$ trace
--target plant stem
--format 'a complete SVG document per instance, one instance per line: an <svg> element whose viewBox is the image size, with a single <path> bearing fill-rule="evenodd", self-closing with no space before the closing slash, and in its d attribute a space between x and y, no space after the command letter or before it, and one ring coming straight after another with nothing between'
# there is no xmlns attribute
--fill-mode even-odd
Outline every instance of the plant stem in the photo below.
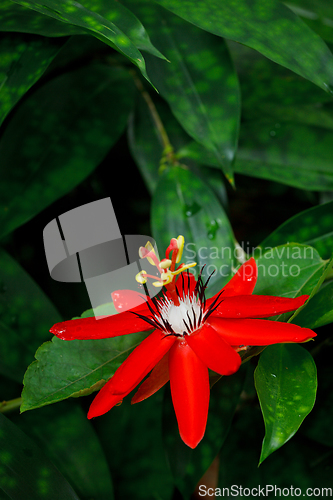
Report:
<svg viewBox="0 0 333 500"><path fill-rule="evenodd" d="M174 165L179 164L175 157L174 150L155 105L148 91L146 91L142 82L135 71L131 70L135 85L140 92L147 105L157 131L161 145L162 145L163 149L161 164L162 168L166 162L170 163Z"/></svg>
<svg viewBox="0 0 333 500"><path fill-rule="evenodd" d="M6 413L12 411L18 410L20 407L22 403L22 398L20 397L18 398L7 401L4 401L0 403L0 413Z"/></svg>

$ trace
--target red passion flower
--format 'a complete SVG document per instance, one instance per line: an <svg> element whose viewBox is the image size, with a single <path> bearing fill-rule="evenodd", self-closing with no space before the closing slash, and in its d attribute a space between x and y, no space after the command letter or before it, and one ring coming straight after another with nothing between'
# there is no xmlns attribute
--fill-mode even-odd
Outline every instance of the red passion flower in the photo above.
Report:
<svg viewBox="0 0 333 500"><path fill-rule="evenodd" d="M170 380L172 399L182 440L191 448L195 448L204 436L208 414L210 390L208 369L223 375L231 375L239 369L242 360L238 352L252 346L264 346L277 343L304 342L316 336L313 331L293 324L261 319L296 310L308 299L307 294L293 299L272 296L252 295L257 279L257 266L253 257L244 263L223 289L213 297L206 300L205 291L208 281L204 284L200 273L197 281L188 269L196 263L176 266L180 261L184 244L184 237L172 238L166 253L166 258L159 261L150 243L139 249L140 258L146 258L157 267L161 277L151 276L143 271L136 276L138 282L145 283L150 276L158 281L152 284L165 288L159 297L151 299L133 291L125 290L113 293L112 297L116 308L120 313L100 319L89 318L66 321L53 326L50 331L63 340L84 339L102 339L155 329L133 351L99 392L90 406L88 418L100 416L119 403L150 373L132 399L132 403L137 403L149 397Z"/></svg>

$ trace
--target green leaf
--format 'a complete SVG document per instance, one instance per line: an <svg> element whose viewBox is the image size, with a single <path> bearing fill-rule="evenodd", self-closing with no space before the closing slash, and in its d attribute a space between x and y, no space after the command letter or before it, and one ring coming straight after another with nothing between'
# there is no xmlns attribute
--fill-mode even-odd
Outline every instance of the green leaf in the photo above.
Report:
<svg viewBox="0 0 333 500"><path fill-rule="evenodd" d="M131 395L125 398L121 406L115 407L105 415L95 420L95 427L103 445L103 449L115 479L114 483L115 495L116 499L154 500L171 500L173 496L174 485L171 473L168 466L162 440L161 427L163 389L146 400L134 405L130 403Z"/></svg>
<svg viewBox="0 0 333 500"><path fill-rule="evenodd" d="M252 121L258 117L271 116L273 109L278 122L289 121L296 110L305 109L302 118L298 123L305 124L309 122L310 109L318 116L322 111L325 104L331 101L331 96L313 83L303 78L282 66L278 65L253 49L237 43L229 41L228 46L237 71L241 88L242 100L242 121ZM321 121L315 125L324 126Z"/></svg>
<svg viewBox="0 0 333 500"><path fill-rule="evenodd" d="M323 272L325 266L327 262L323 260L315 249L309 246L295 243L291 243L273 248L269 247L258 247L254 255L255 256L258 269L258 278L254 292L255 294L280 296L289 297L295 297L302 294L310 294L312 290L317 284Z"/></svg>
<svg viewBox="0 0 333 500"><path fill-rule="evenodd" d="M22 394L23 402L21 408L22 412L51 404L72 397L86 396L99 389L109 380L116 370L135 347L145 338L146 334L137 333L108 339L63 341L54 336L51 342L44 343L35 354L36 360L29 366L24 378L24 388ZM98 307L97 314L107 310L108 314L116 312L112 303ZM89 317L94 315L94 310L90 310L83 313L82 317Z"/></svg>
<svg viewBox="0 0 333 500"><path fill-rule="evenodd" d="M184 166L166 169L161 176L153 197L151 211L151 220L153 236L157 243L159 249L166 249L172 237L177 237L180 233L185 239L185 245L182 259L184 263L196 261L197 265L194 271L205 265L203 272L203 278L207 278L214 271L207 289L210 295L220 290L230 277L234 250L234 242L232 230L228 219L222 207L212 190L197 176Z"/></svg>
<svg viewBox="0 0 333 500"><path fill-rule="evenodd" d="M79 498L65 479L44 454L39 447L16 426L0 413L0 460L1 464L0 471L0 487L8 496L12 500L41 500L47 498L47 500L79 500Z"/></svg>
<svg viewBox="0 0 333 500"><path fill-rule="evenodd" d="M138 67L143 75L148 79L145 66L145 62L141 53L137 47L137 43L142 48L154 53L155 56L163 57L151 44L149 38L139 20L129 11L115 0L108 0L108 3L102 1L96 5L96 2L85 2L86 6L72 0L44 0L40 3L33 0L12 0L15 2L50 17L68 24L80 27L80 33L87 32L95 36L125 56ZM125 33L122 28L125 28Z"/></svg>
<svg viewBox="0 0 333 500"><path fill-rule="evenodd" d="M163 408L163 435L168 459L174 478L175 483L177 487L181 492L185 500L189 499L194 490L196 485L211 464L221 448L228 434L233 416L235 411L244 382L245 371L244 367L231 377L223 377L215 384L211 390L209 410L207 425L204 437L195 450L193 450L184 444L180 437L177 423L172 403L170 391L166 391Z"/></svg>
<svg viewBox="0 0 333 500"><path fill-rule="evenodd" d="M271 454L287 442L297 431L304 419L311 411L315 401L317 384L316 367L312 357L304 348L295 344L278 344L267 347L261 355L255 373L255 383L265 424L265 432L260 459L260 464Z"/></svg>
<svg viewBox="0 0 333 500"><path fill-rule="evenodd" d="M328 351L325 358L321 357L320 363L317 363L318 371L318 389L315 406L313 410L302 426L302 434L305 434L307 438L318 442L325 446L325 452L328 447L333 447L333 434L332 421L333 399L333 386L331 362Z"/></svg>
<svg viewBox="0 0 333 500"><path fill-rule="evenodd" d="M289 9L281 3L276 0L267 1L263 0L256 0L250 4L245 0L209 0L203 3L198 7L196 0L189 0L183 3L176 0L154 0L159 4L188 21L216 35L236 41L253 48L279 64L310 80L325 90L333 92L333 56L321 38L309 29L307 25Z"/></svg>
<svg viewBox="0 0 333 500"><path fill-rule="evenodd" d="M234 171L240 174L270 180L302 189L324 191L333 190L333 169L331 160L332 154L333 132L324 128L288 123L282 123L271 119L267 121L257 121L244 123L241 127L239 145L234 166ZM192 142L176 153L178 158L189 158L203 164L218 168L218 163L212 154L197 143ZM306 155L303 151L306 143Z"/></svg>
<svg viewBox="0 0 333 500"><path fill-rule="evenodd" d="M50 338L49 329L54 322L61 321L59 313L47 297L32 279L9 254L0 248L0 369L0 373L22 384L24 372L33 359L34 354L40 343Z"/></svg>
<svg viewBox="0 0 333 500"><path fill-rule="evenodd" d="M333 230L332 225L333 201L313 207L300 213L288 220L280 226L263 241L260 245L262 248L271 246L272 247L288 242L296 242L306 244L316 248L323 258L329 258L333 251Z"/></svg>
<svg viewBox="0 0 333 500"><path fill-rule="evenodd" d="M321 128L289 123L282 123L272 119L265 122L258 121L246 124L242 127L239 148L235 164L235 172L243 174L275 181L302 189L324 191L333 190L333 170L331 161L333 137L332 131Z"/></svg>
<svg viewBox="0 0 333 500"><path fill-rule="evenodd" d="M88 420L85 413L76 402L66 401L55 406L42 408L35 412L29 412L16 416L12 415L12 420L31 438L42 447L43 451L75 489L82 499L95 498L99 500L110 500L114 499L113 488L109 468L100 442L93 427L92 422Z"/></svg>
<svg viewBox="0 0 333 500"><path fill-rule="evenodd" d="M308 26L326 41L333 42L333 32L332 28L333 18L333 13L332 4L323 0L293 0L288 3L288 7L297 15L301 17Z"/></svg>
<svg viewBox="0 0 333 500"><path fill-rule="evenodd" d="M41 14L30 9L14 3L12 0L2 0L0 3L0 30L6 32L15 32L36 34L50 37L67 36L76 33L82 33L85 31L79 29L75 26L61 22Z"/></svg>
<svg viewBox="0 0 333 500"><path fill-rule="evenodd" d="M328 283L320 289L318 293L312 297L304 309L301 310L293 322L300 326L302 326L313 329L333 322L333 283Z"/></svg>
<svg viewBox="0 0 333 500"><path fill-rule="evenodd" d="M124 130L132 106L133 84L127 71L97 64L93 64L72 72L61 75L46 83L21 104L10 120L0 140L0 155L2 159L0 169L1 181L0 190L0 219L2 236L26 222L57 199L67 193L86 178L100 163Z"/></svg>
<svg viewBox="0 0 333 500"><path fill-rule="evenodd" d="M143 21L154 43L166 56L170 63L158 59L151 56L146 57L148 75L154 84L170 106L172 111L187 133L204 146L216 157L218 163L231 183L233 182L232 167L238 136L240 113L240 96L237 76L233 67L226 44L220 39L206 32L201 30L153 4L149 5L136 2L128 1L129 5L135 10Z"/></svg>
<svg viewBox="0 0 333 500"><path fill-rule="evenodd" d="M33 84L39 79L54 58L64 42L44 38L30 37L19 35L8 35L2 37L0 43L0 125L8 113Z"/></svg>

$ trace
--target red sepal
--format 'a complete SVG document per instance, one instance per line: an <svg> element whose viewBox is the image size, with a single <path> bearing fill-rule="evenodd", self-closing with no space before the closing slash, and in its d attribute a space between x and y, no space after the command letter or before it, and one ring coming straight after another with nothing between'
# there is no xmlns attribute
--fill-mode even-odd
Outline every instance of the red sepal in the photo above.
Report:
<svg viewBox="0 0 333 500"><path fill-rule="evenodd" d="M208 369L185 341L179 341L178 338L170 350L169 357L169 364L170 382L172 399L178 423L180 435L183 441L191 448L195 448L202 439L204 435L207 421L208 413L210 391Z"/></svg>
<svg viewBox="0 0 333 500"><path fill-rule="evenodd" d="M133 333L146 331L152 329L151 325L131 312L127 311L119 314L116 314L99 319L93 317L71 320L55 324L50 330L51 333L64 340L77 340L95 339L110 338ZM137 307L131 310L147 316L151 313L146 303Z"/></svg>
<svg viewBox="0 0 333 500"><path fill-rule="evenodd" d="M166 353L163 358L159 361L152 371L148 378L141 384L138 390L131 400L131 404L135 404L140 402L149 397L155 393L169 381L169 353Z"/></svg>
<svg viewBox="0 0 333 500"><path fill-rule="evenodd" d="M278 343L299 342L304 342L316 336L316 333L309 329L300 327L290 323L284 323L275 321L256 319L223 319L215 317L209 317L206 323L213 327L222 337L228 343L233 346L247 345L252 346L260 346Z"/></svg>
<svg viewBox="0 0 333 500"><path fill-rule="evenodd" d="M106 413L110 410L116 405L122 401L122 399L128 394L118 395L114 395L110 390L110 382L109 380L98 393L91 404L88 413L87 418L90 419L95 417L100 416Z"/></svg>
<svg viewBox="0 0 333 500"><path fill-rule="evenodd" d="M230 375L236 372L239 368L241 364L241 359L239 355L213 328L208 325L204 325L199 331L185 337L186 341L203 363L210 369L222 375Z"/></svg>
<svg viewBox="0 0 333 500"><path fill-rule="evenodd" d="M223 288L223 292L221 295L221 299L232 296L239 295L251 295L255 287L257 279L257 266L255 261L253 257L252 257L240 267L236 273L231 279ZM213 297L207 300L207 307L216 299L221 292L221 291Z"/></svg>
<svg viewBox="0 0 333 500"><path fill-rule="evenodd" d="M175 341L176 337L174 336L165 336L165 333L158 330L155 330L138 345L116 371L110 381L110 389L113 394L120 394L129 393L147 375L169 350Z"/></svg>
<svg viewBox="0 0 333 500"><path fill-rule="evenodd" d="M271 296L255 295L240 295L232 297L227 297L224 299L223 293L221 297L222 302L212 314L212 316L223 318L262 318L269 317L288 312L294 311L303 305L309 297L307 294L296 298L287 298Z"/></svg>

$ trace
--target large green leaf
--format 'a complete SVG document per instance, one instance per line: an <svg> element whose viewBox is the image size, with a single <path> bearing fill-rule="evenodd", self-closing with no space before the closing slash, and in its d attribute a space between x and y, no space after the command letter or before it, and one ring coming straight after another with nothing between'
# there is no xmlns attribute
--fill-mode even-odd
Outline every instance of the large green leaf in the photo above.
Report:
<svg viewBox="0 0 333 500"><path fill-rule="evenodd" d="M239 174L271 180L302 189L324 191L333 190L333 168L331 160L333 149L333 132L324 128L317 127L277 121L272 118L270 120L249 122L245 123L241 126L239 145L234 166L234 171ZM188 158L207 165L218 167L218 163L212 154L197 143L192 142L178 152L178 158Z"/></svg>
<svg viewBox="0 0 333 500"><path fill-rule="evenodd" d="M333 56L321 38L309 29L307 25L289 9L277 0L256 0L250 3L245 0L210 0L199 3L195 0L180 1L176 0L154 0L159 4L183 18L205 30L225 38L236 41L253 48L279 64L288 68L313 82L325 90L332 92L333 86Z"/></svg>
<svg viewBox="0 0 333 500"><path fill-rule="evenodd" d="M132 106L133 86L132 81L127 71L97 64L93 64L78 70L64 74L49 81L26 99L13 115L0 140L0 154L1 158L0 173L2 182L0 186L1 228L0 234L4 235L30 219L54 201L68 192L81 182L98 166L124 129Z"/></svg>
<svg viewBox="0 0 333 500"><path fill-rule="evenodd" d="M300 311L293 322L299 325L313 329L333 322L333 283L328 283L319 290L319 292L314 295L304 309Z"/></svg>
<svg viewBox="0 0 333 500"><path fill-rule="evenodd" d="M229 41L228 46L237 71L241 88L242 100L242 121L253 121L256 117L271 116L273 108L277 115L277 121L287 121L294 112L295 108L300 109L304 108L304 112L300 123L308 123L311 108L317 115L322 112L324 104L332 100L331 96L310 81L303 78L286 68L275 63L256 51L241 44ZM315 125L324 125L320 122Z"/></svg>
<svg viewBox="0 0 333 500"><path fill-rule="evenodd" d="M331 364L330 351L326 347L326 353L321 358L319 363L317 363L318 373L318 388L316 402L314 409L304 423L301 430L307 437L324 445L326 451L328 447L333 447L333 434L332 421L333 399L333 389L332 368Z"/></svg>
<svg viewBox="0 0 333 500"><path fill-rule="evenodd" d="M0 254L0 373L22 384L24 372L33 359L34 354L39 345L50 337L49 330L53 323L62 320L56 309L39 287L11 256L1 249Z"/></svg>
<svg viewBox="0 0 333 500"><path fill-rule="evenodd" d="M47 500L80 500L75 492L65 479L34 442L23 433L17 426L10 422L7 418L0 414L0 487L8 496L12 500L42 500L47 498Z"/></svg>
<svg viewBox="0 0 333 500"><path fill-rule="evenodd" d="M292 0L288 3L288 7L293 10L293 12L301 17L311 29L321 36L325 41L333 42L333 14L332 3L325 0Z"/></svg>
<svg viewBox="0 0 333 500"><path fill-rule="evenodd" d="M323 258L329 258L333 252L333 229L332 225L333 217L333 201L313 207L300 213L288 220L280 226L261 243L259 247L271 247L290 242L296 242L306 244L316 248Z"/></svg>
<svg viewBox="0 0 333 500"><path fill-rule="evenodd" d="M255 373L255 383L265 424L265 436L262 447L260 463L289 440L296 432L304 419L312 409L315 401L317 385L316 367L312 357L304 348L295 344L276 344L265 349L261 355Z"/></svg>
<svg viewBox="0 0 333 500"><path fill-rule="evenodd" d="M171 237L177 237L180 233L185 239L185 245L183 257L183 262L197 262L196 272L205 265L202 277L206 278L214 271L208 287L209 295L214 293L222 288L229 278L234 257L234 241L231 226L222 206L211 189L197 176L185 166L179 166L165 170L161 176L152 200L151 220L153 235L162 254L169 244Z"/></svg>
<svg viewBox="0 0 333 500"><path fill-rule="evenodd" d="M29 366L24 378L24 388L22 394L23 401L21 411L34 409L72 397L78 397L90 394L94 391L99 390L108 380L129 354L140 342L146 335L141 333L137 333L109 339L95 340L85 340L63 341L54 336L51 342L44 343L35 354L36 360ZM108 304L107 314L114 314L115 310L113 304ZM82 314L82 317L94 316L94 310L89 310ZM106 314L105 309L98 309L99 314Z"/></svg>
<svg viewBox="0 0 333 500"><path fill-rule="evenodd" d="M73 34L83 33L85 31L76 26L59 21L48 16L46 16L28 8L17 4L10 0L2 0L0 3L0 30L6 32L12 32L29 33L41 35L48 37L52 37L67 36Z"/></svg>
<svg viewBox="0 0 333 500"><path fill-rule="evenodd" d="M131 395L126 397L122 405L114 408L105 415L95 420L94 422L114 478L115 497L119 499L152 500L169 500L173 499L174 482L167 462L161 434L162 407L163 389L146 400L134 405L130 403Z"/></svg>
<svg viewBox="0 0 333 500"><path fill-rule="evenodd" d="M0 125L8 113L31 86L40 78L65 41L47 39L38 37L30 37L19 35L8 35L2 37L0 43Z"/></svg>
<svg viewBox="0 0 333 500"><path fill-rule="evenodd" d="M233 67L226 44L220 39L198 28L154 4L150 5L127 0L128 5L136 12L145 25L155 45L166 55L170 63L163 61L151 56L146 57L148 75L154 84L170 106L172 111L187 133L213 153L230 182L234 181L231 166L234 158L238 136L240 112L240 96L237 76Z"/></svg>
<svg viewBox="0 0 333 500"><path fill-rule="evenodd" d="M318 252L313 248L309 246L295 243L291 243L273 248L269 247L265 247L256 249L255 256L258 269L258 278L254 293L261 295L269 295L289 297L294 297L304 294L310 294L312 290L317 284L321 277L325 268L327 261L322 260Z"/></svg>
<svg viewBox="0 0 333 500"><path fill-rule="evenodd" d="M236 406L239 401L240 394L244 383L245 372L244 367L231 377L223 377L214 386L211 390L208 419L205 434L202 440L197 447L193 450L184 444L180 437L177 423L171 399L170 391L166 392L164 400L163 415L163 435L168 459L174 478L176 486L181 492L185 500L189 499L194 490L196 485L211 464L221 448L228 434Z"/></svg>
<svg viewBox="0 0 333 500"><path fill-rule="evenodd" d="M100 1L99 3L86 0L83 5L73 0L43 0L40 2L33 0L12 0L17 3L64 23L80 27L80 33L85 32L92 34L125 56L138 67L143 75L148 79L145 66L145 61L138 47L148 50L156 56L163 57L152 45L144 28L136 17L116 0Z"/></svg>
<svg viewBox="0 0 333 500"><path fill-rule="evenodd" d="M42 408L35 412L27 412L23 414L11 416L13 422L39 445L48 457L75 489L82 499L112 500L114 496L110 472L101 443L97 436L92 424L87 418L85 413L75 401L66 401L55 406Z"/></svg>

